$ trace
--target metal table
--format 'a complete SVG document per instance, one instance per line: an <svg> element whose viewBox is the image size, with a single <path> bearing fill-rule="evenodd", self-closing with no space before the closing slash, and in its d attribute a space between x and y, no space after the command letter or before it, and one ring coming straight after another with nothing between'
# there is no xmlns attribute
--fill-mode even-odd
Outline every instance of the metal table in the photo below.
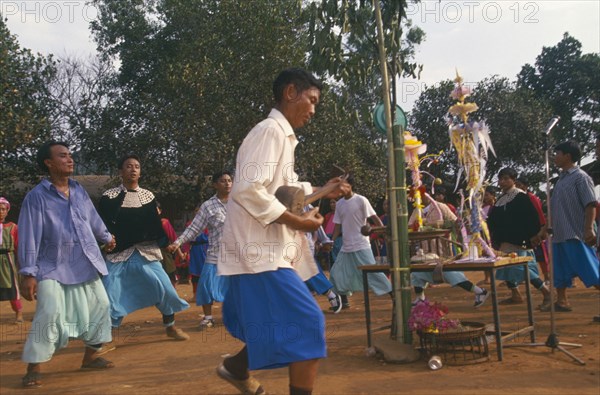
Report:
<svg viewBox="0 0 600 395"><path fill-rule="evenodd" d="M493 310L493 314L498 361L503 361L503 342L513 339L524 334L530 333L531 343L535 342L535 332L533 316L533 308L531 294L530 278L527 264L531 258L527 257L517 257L513 258L503 257L491 262L484 262L476 260L466 263L447 263L443 265L443 271L480 271L489 273L491 284L491 294ZM516 331L510 332L503 335L501 331L501 322L499 312L495 279L495 272L499 269L519 265L523 265L525 274L524 279L526 286L528 321L529 325ZM372 335L368 280L368 273L382 272L387 273L391 270L389 265L365 265L358 267L362 272L363 281L367 337L368 346L371 346ZM437 264L420 263L410 265L410 272L424 272L433 271Z"/></svg>

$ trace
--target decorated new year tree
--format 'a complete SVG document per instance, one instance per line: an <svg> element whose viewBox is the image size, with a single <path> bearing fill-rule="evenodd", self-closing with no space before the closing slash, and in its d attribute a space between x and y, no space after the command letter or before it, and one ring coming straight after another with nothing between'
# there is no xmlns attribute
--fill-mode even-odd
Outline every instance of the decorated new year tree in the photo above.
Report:
<svg viewBox="0 0 600 395"><path fill-rule="evenodd" d="M484 220L482 208L485 185L486 167L489 151L496 156L489 135L489 129L484 121L478 122L470 119L470 115L479 109L475 102L466 102L471 93L470 87L464 85L463 78L456 72L455 86L450 96L457 102L449 108L450 119L449 124L449 137L452 145L457 153L459 167L456 182L457 190L462 181L464 185L464 193L461 188L461 201L459 207L459 212L462 223L461 229L463 241L471 259L475 259L483 255L492 258L496 256L493 251L483 238L484 233L489 241L487 227Z"/></svg>

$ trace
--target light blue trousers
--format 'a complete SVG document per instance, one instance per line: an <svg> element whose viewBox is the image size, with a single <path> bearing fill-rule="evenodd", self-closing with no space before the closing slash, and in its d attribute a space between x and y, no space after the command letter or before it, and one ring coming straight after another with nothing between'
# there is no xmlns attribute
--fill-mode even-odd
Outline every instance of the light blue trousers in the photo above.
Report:
<svg viewBox="0 0 600 395"><path fill-rule="evenodd" d="M48 361L58 349L66 347L70 338L80 338L86 345L93 346L112 341L111 330L111 322L109 310L109 300L101 280L98 278L85 283L72 285L64 285L55 280L48 279L40 281L37 286L37 305L33 321L23 350L22 361L29 363L40 363Z"/></svg>

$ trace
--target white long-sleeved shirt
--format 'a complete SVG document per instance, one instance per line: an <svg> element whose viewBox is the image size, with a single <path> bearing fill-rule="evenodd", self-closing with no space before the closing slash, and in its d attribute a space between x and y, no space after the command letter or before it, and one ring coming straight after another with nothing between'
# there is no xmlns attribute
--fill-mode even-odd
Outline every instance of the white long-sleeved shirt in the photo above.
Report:
<svg viewBox="0 0 600 395"><path fill-rule="evenodd" d="M274 223L287 209L274 195L278 187L285 185L302 187L306 195L311 193L312 189L309 183L300 183L294 168L294 151L298 141L290 124L280 111L273 109L267 118L255 126L247 135L238 151L234 181L227 205L227 217L224 224L218 266L219 275L231 275L257 273L285 268L295 268L304 281L318 273L304 233L298 232L282 224Z"/></svg>

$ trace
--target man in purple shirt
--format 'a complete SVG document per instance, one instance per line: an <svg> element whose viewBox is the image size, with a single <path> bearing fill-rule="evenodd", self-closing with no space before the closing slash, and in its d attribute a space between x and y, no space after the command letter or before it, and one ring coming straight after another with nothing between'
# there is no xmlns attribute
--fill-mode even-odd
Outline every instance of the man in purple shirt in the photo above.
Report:
<svg viewBox="0 0 600 395"><path fill-rule="evenodd" d="M99 356L97 352L105 342L111 342L111 326L108 297L99 276L107 274L107 269L97 241L105 244L105 249L110 252L115 246L115 240L97 213L86 191L75 181L69 178L73 171L74 163L67 145L63 142L49 141L41 146L37 154L37 164L50 176L43 180L27 194L23 202L19 218L19 239L18 254L21 268L19 272L24 278L21 289L23 297L28 300L37 299L35 316L23 351L22 360L28 364L27 372L22 381L23 387L36 387L41 385L40 363L49 361L56 350L67 346L69 338L80 338L86 345L81 368L102 369L115 367L113 363Z"/></svg>

